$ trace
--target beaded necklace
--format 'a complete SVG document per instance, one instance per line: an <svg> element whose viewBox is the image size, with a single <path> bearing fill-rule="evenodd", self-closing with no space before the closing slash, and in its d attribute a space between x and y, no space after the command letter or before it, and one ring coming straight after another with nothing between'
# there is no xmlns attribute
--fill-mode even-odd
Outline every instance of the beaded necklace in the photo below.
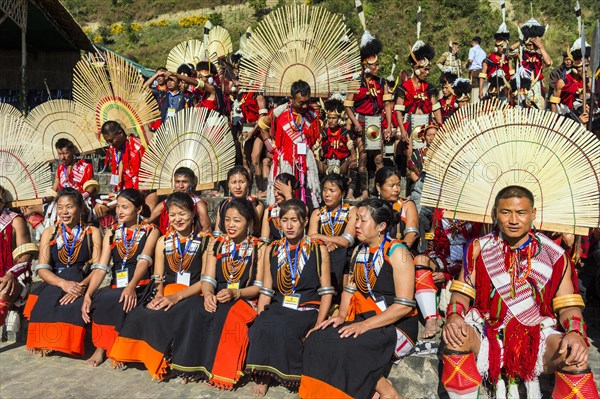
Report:
<svg viewBox="0 0 600 399"><path fill-rule="evenodd" d="M80 224L76 226L76 231L77 232L73 233L74 228L69 233L67 228L63 222L61 225L61 233L63 244L58 251L58 257L60 262L66 265L66 267L70 267L72 259L78 259L81 248L81 244L85 235L86 231L84 231L82 235L82 230L88 230L83 228ZM73 239L68 239L70 235Z"/></svg>
<svg viewBox="0 0 600 399"><path fill-rule="evenodd" d="M253 239L251 236L246 238L243 242L239 244L239 251L237 246L234 241L227 238L221 248L221 264L223 276L228 280L228 284L235 284L239 281L245 270L250 259L252 258L253 248L252 243ZM242 254L236 259L238 252Z"/></svg>
<svg viewBox="0 0 600 399"><path fill-rule="evenodd" d="M372 289L375 285L383 263L383 254L385 246L388 240L387 235L378 248L370 262L368 261L370 252L370 247L366 244L362 244L356 256L354 270L356 287L363 293L369 293L370 297L374 297Z"/></svg>

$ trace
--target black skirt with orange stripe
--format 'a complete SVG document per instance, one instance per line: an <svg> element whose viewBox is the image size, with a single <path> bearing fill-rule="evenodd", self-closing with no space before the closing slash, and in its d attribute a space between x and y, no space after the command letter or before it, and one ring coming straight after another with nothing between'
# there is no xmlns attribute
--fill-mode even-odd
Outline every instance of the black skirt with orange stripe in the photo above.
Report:
<svg viewBox="0 0 600 399"><path fill-rule="evenodd" d="M195 297L185 301L189 316L187 329L173 338L171 368L178 374L208 380L212 385L226 389L232 389L242 375L246 357L248 342L248 325L253 321L257 314L254 308L244 300L240 300L217 304L217 310L213 313L206 312L203 297ZM250 286L255 280L259 249L262 243L256 239L251 239L252 251L238 249L235 260L238 266L234 273L231 260L230 243L226 237L217 238L212 251L216 256L216 274L217 286L213 292L217 293L228 288L228 283L234 284L240 289Z"/></svg>
<svg viewBox="0 0 600 399"><path fill-rule="evenodd" d="M117 288L117 272L126 270L129 282L133 278L137 264L137 256L142 253L149 233L152 231L153 225L144 225L138 233L139 237L135 243L135 251L127 257L125 265L119 249L121 243L120 236L115 240L117 227L113 227L113 233L110 241L112 249L111 254L114 266L112 272L111 285L98 291L94 296L91 308L92 318L92 340L95 347L109 352L127 315L123 309L124 303L118 303L124 288ZM150 273L148 270L136 289L137 301L137 306L145 304L151 296L153 285L148 285ZM134 232L127 228L128 240L132 238Z"/></svg>
<svg viewBox="0 0 600 399"><path fill-rule="evenodd" d="M84 352L84 342L86 331L81 311L84 297L79 297L72 303L62 306L59 301L66 293L60 288L43 282L30 292L25 308L24 314L29 320L26 348L60 351L68 355L82 356ZM50 241L50 252L53 271L59 277L68 281L81 282L85 278L84 267L90 256L90 240L87 240L87 230L82 239L77 245L77 256L68 267L60 261L59 252L55 241Z"/></svg>
<svg viewBox="0 0 600 399"><path fill-rule="evenodd" d="M270 257L270 270L274 282L275 296L272 303L256 318L249 330L249 336L250 340L247 359L246 371L252 379L257 380L262 376L270 377L275 381L292 391L296 391L300 384L300 378L302 371L302 362L303 340L310 329L314 327L318 317L318 310L320 299L317 290L320 286L320 246L313 241L310 245L310 251L308 257L298 280L295 293L300 295L299 302L300 310L283 307L284 296L281 284L291 284L289 273L283 271L290 265L279 267L278 257L282 242L278 241L271 244L269 251Z"/></svg>

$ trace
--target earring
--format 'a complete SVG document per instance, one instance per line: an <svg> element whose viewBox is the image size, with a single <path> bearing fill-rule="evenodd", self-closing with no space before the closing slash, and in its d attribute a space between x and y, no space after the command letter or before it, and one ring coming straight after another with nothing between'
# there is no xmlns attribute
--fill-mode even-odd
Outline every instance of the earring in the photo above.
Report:
<svg viewBox="0 0 600 399"><path fill-rule="evenodd" d="M139 213L138 212L137 217L136 223L139 225L140 223L140 218L141 218Z"/></svg>
<svg viewBox="0 0 600 399"><path fill-rule="evenodd" d="M531 228L533 230L535 230L535 221L532 221Z"/></svg>
<svg viewBox="0 0 600 399"><path fill-rule="evenodd" d="M380 200L381 196L381 195L379 191L378 190L377 198L379 198Z"/></svg>

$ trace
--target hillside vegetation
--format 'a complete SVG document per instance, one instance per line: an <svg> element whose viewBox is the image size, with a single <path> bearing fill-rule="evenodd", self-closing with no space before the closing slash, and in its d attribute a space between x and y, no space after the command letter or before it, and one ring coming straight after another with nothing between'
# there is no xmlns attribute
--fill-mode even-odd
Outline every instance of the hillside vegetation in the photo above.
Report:
<svg viewBox="0 0 600 399"><path fill-rule="evenodd" d="M193 38L201 38L204 21L209 18L213 24L220 24L229 30L236 49L241 34L251 25L255 26L261 18L273 8L295 2L291 0L209 0L188 0L184 2L173 0L62 0L65 5L93 41L125 55L148 67L156 68L164 64L169 50L179 42ZM421 39L432 43L436 49L436 55L440 55L446 49L449 39L461 42L460 59L466 60L471 38L477 34L483 38L482 47L489 52L493 45L493 35L502 21L497 0L363 0L368 29L384 43L382 65L384 77L389 73L393 56L398 52L401 60L400 69L407 69L408 46L416 40L416 14L418 5L422 6L422 24ZM561 55L567 46L571 46L577 35L577 24L573 8L575 0L534 0L533 5L533 16L541 22L549 25L549 30L544 37L544 42L556 65L561 62ZM352 0L308 0L312 4L322 6L336 13L343 15L355 38L360 38L362 31ZM507 0L508 18L511 39L518 40L517 21L522 22L531 17L530 2L521 0ZM600 18L600 0L580 0L588 40L590 44L594 21Z"/></svg>

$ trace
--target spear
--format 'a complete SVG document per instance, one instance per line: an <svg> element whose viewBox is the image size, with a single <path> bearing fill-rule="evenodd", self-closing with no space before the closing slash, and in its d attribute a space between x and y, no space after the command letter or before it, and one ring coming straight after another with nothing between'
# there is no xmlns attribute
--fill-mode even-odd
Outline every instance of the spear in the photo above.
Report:
<svg viewBox="0 0 600 399"><path fill-rule="evenodd" d="M590 118L588 122L588 130L592 131L593 116L595 112L595 96L597 79L598 75L598 71L600 67L600 21L596 20L596 23L592 40L592 48L590 56L590 66L592 83L591 90Z"/></svg>
<svg viewBox="0 0 600 399"><path fill-rule="evenodd" d="M584 22L581 25L581 47L582 61L581 59L582 65L582 78L583 82L582 99L583 107L582 111L585 112L586 100L586 91L587 87L586 74L586 67L585 63L586 55L586 48L585 31Z"/></svg>

